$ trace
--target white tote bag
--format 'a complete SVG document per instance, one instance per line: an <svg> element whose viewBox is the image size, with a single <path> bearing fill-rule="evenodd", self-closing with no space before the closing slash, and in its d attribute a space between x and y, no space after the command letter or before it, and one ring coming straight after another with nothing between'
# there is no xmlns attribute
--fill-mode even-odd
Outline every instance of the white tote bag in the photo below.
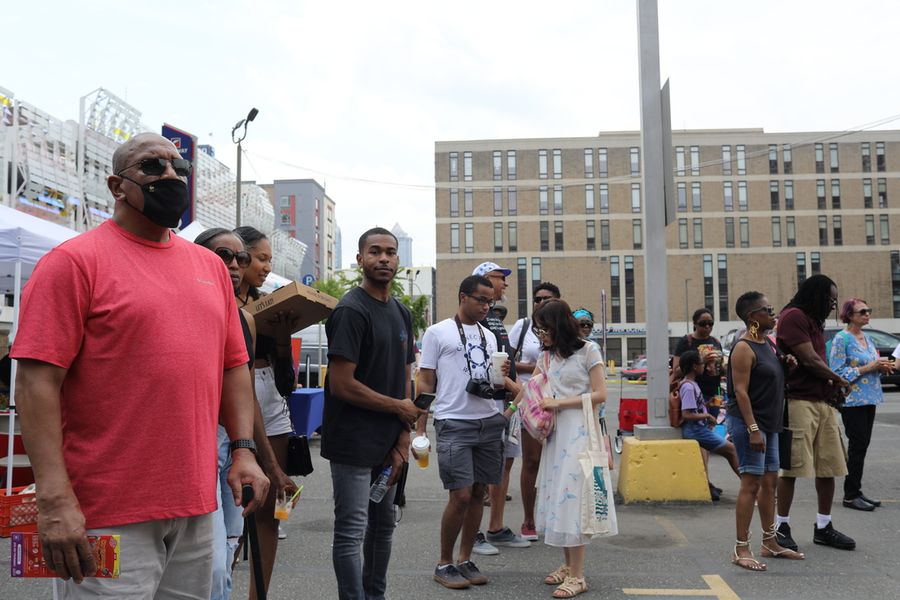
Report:
<svg viewBox="0 0 900 600"><path fill-rule="evenodd" d="M588 434L588 442L586 448L577 456L584 475L583 489L581 496L581 520L582 532L586 535L603 537L617 535L618 529L609 466L609 457L602 441L598 423L591 400L591 394L586 393L581 395L584 420Z"/></svg>

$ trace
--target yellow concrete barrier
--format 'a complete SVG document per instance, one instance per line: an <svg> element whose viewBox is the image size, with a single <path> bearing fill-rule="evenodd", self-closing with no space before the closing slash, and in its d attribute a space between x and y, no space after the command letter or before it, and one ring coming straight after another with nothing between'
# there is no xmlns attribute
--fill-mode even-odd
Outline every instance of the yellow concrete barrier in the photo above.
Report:
<svg viewBox="0 0 900 600"><path fill-rule="evenodd" d="M616 365L615 360L609 359L607 365L607 371L608 375L615 375L616 373Z"/></svg>
<svg viewBox="0 0 900 600"><path fill-rule="evenodd" d="M688 501L711 502L707 479L697 441L684 439L643 441L627 436L623 441L623 446L618 483L618 493L624 503L643 502Z"/></svg>

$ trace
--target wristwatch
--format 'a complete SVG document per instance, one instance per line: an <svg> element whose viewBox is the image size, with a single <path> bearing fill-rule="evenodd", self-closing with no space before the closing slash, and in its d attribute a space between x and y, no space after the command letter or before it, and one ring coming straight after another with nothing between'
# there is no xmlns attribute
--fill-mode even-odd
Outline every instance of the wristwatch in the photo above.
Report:
<svg viewBox="0 0 900 600"><path fill-rule="evenodd" d="M230 442L229 448L229 452L232 453L238 449L245 448L250 450L255 455L257 452L257 447L254 440L250 439L238 439Z"/></svg>

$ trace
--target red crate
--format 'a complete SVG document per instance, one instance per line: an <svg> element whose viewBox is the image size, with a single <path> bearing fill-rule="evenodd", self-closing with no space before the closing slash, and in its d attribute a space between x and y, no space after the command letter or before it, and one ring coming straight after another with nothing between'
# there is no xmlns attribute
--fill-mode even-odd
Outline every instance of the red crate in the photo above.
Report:
<svg viewBox="0 0 900 600"><path fill-rule="evenodd" d="M648 423L648 410L647 399L641 398L621 398L619 408L619 430L625 432L633 432L635 425Z"/></svg>
<svg viewBox="0 0 900 600"><path fill-rule="evenodd" d="M35 493L18 494L26 487L12 488L12 495L6 496L4 491L0 498L0 537L9 537L13 531L22 532L36 531L38 512Z"/></svg>

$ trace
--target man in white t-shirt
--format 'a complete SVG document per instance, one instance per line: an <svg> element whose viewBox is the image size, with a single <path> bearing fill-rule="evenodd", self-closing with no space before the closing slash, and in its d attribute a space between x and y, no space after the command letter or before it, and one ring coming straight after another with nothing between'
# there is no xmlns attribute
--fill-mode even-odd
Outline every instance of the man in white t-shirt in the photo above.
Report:
<svg viewBox="0 0 900 600"><path fill-rule="evenodd" d="M535 529L534 512L536 496L535 485L541 457L542 444L530 436L522 427L519 436L522 460L520 475L520 485L524 516L521 528L521 537L526 540L534 541L539 539ZM519 383L523 386L531 377L543 346L532 330L532 322L530 318L524 318L517 321L511 329L509 336ZM534 287L532 314L546 301L552 299L559 299L561 295L558 287L551 282L543 282Z"/></svg>
<svg viewBox="0 0 900 600"><path fill-rule="evenodd" d="M487 579L470 559L476 533L482 517L484 493L487 485L500 483L503 469L503 434L508 421L498 408L489 373L491 354L497 350L496 338L492 332L480 324L493 304L493 289L490 281L483 276L474 275L465 278L460 285L458 314L428 328L424 334L417 388L419 392L435 392L433 406L439 474L444 486L449 492L449 499L442 518L440 534L440 557L433 578L447 588L458 589L487 583ZM416 434L424 435L428 416L419 419ZM460 537L459 561L453 562L453 548Z"/></svg>

